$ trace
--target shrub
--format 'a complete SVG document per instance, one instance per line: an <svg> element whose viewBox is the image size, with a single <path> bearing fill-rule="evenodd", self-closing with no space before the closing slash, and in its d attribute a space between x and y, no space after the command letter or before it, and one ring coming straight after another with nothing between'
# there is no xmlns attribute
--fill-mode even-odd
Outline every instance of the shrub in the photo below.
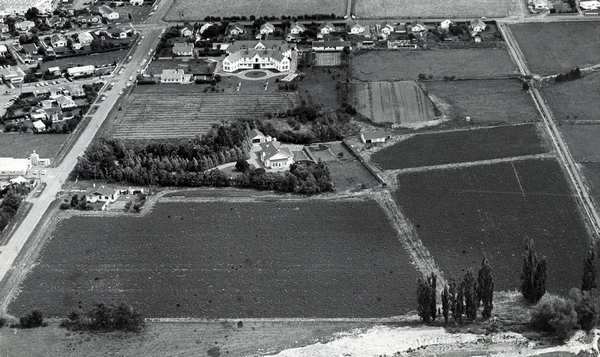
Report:
<svg viewBox="0 0 600 357"><path fill-rule="evenodd" d="M549 333L558 339L564 341L571 337L574 329L578 327L577 318L577 314L572 300L554 296L544 296L534 308L531 319L531 326L535 329Z"/></svg>
<svg viewBox="0 0 600 357"><path fill-rule="evenodd" d="M60 209L63 210L70 209L71 207L71 205L70 204L66 202L62 202L60 205Z"/></svg>
<svg viewBox="0 0 600 357"><path fill-rule="evenodd" d="M36 309L36 310L31 311L33 312L20 318L20 323L23 328L32 328L39 327L43 325L43 315L41 311Z"/></svg>
<svg viewBox="0 0 600 357"><path fill-rule="evenodd" d="M4 317L0 318L0 328L4 327L6 324L7 323L6 318L2 318Z"/></svg>
<svg viewBox="0 0 600 357"><path fill-rule="evenodd" d="M119 305L112 304L107 305L103 303L97 303L91 310L84 314L80 314L76 312L72 312L67 319L63 320L60 326L72 330L93 330L101 332L122 331L139 332L144 326L144 319L136 309L129 305L122 303Z"/></svg>

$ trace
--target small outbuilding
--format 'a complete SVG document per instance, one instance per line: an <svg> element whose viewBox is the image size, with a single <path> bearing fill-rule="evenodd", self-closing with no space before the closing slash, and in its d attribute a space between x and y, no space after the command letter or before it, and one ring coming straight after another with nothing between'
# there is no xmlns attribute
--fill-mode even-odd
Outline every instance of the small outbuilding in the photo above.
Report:
<svg viewBox="0 0 600 357"><path fill-rule="evenodd" d="M361 135L361 140L362 142L367 144L372 143L382 143L391 138L391 134L387 132L383 131L370 131L366 132L362 132Z"/></svg>

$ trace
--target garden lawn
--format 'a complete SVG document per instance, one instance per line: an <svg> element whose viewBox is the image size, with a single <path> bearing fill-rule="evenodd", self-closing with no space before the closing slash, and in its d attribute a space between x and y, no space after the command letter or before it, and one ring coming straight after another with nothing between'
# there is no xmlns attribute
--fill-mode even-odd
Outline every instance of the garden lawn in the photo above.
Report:
<svg viewBox="0 0 600 357"><path fill-rule="evenodd" d="M69 135L67 134L37 134L27 133L23 134L17 133L0 133L0 157L29 158L34 149L39 154L40 158L53 158L58 152L60 148Z"/></svg>
<svg viewBox="0 0 600 357"><path fill-rule="evenodd" d="M521 271L524 248L524 239L528 237L534 240L537 252L547 257L548 267L547 291L566 295L571 287L580 287L582 262L589 242L589 237L558 162L554 160L526 160L492 165L483 165L465 168L402 174L398 176L399 189L395 194L395 200L415 226L420 239L428 249L446 277L452 275L461 279L468 268L478 269L485 254L493 267L495 290L517 289Z"/></svg>
<svg viewBox="0 0 600 357"><path fill-rule="evenodd" d="M505 78L511 76L518 76L518 71L506 49L454 49L452 50L401 51L368 51L356 54L352 61L352 77L364 81L382 81L417 80L420 73L433 75L433 79L455 76L459 79Z"/></svg>
<svg viewBox="0 0 600 357"><path fill-rule="evenodd" d="M547 75L567 72L577 67L583 68L593 65L600 64L600 26L600 22L592 21L572 22L532 23L510 25L510 29L518 43L521 51L524 55L531 70L534 74Z"/></svg>
<svg viewBox="0 0 600 357"><path fill-rule="evenodd" d="M532 124L510 126L472 130L464 130L422 134L418 134L378 151L371 156L371 161L384 170L398 169L495 159L544 153L548 151L538 133L537 125Z"/></svg>
<svg viewBox="0 0 600 357"><path fill-rule="evenodd" d="M438 81L424 82L429 94L439 99L444 105L443 112L451 119L465 120L469 116L472 122L486 124L509 123L518 123L539 121L539 114L529 94L522 89L522 83L516 79L501 79L495 80L451 81Z"/></svg>
<svg viewBox="0 0 600 357"><path fill-rule="evenodd" d="M159 203L145 217L74 217L60 222L40 255L39 260L22 285L22 290L9 307L10 314L18 316L39 307L46 316L65 316L81 305L86 309L96 302L123 301L137 306L145 317L203 317L207 318L282 317L383 317L402 314L414 308L415 281L419 275L380 207L373 201L318 201L304 202L220 203Z"/></svg>

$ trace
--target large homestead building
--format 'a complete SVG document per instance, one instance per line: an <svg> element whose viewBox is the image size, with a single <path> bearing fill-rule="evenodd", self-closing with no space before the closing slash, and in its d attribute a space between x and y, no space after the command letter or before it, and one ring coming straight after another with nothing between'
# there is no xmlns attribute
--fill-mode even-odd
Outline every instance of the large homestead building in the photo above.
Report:
<svg viewBox="0 0 600 357"><path fill-rule="evenodd" d="M223 61L223 72L233 72L239 70L266 69L274 69L283 72L291 70L292 50L285 40L256 40L254 41L236 41L225 50L228 55Z"/></svg>

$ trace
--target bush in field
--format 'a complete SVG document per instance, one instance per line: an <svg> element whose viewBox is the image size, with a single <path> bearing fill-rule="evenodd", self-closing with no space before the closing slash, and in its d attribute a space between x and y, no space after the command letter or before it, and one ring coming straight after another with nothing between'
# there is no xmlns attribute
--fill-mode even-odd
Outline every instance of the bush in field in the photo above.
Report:
<svg viewBox="0 0 600 357"><path fill-rule="evenodd" d="M145 324L142 316L136 309L129 305L122 303L119 305L112 304L97 303L91 310L84 314L80 314L76 312L72 312L67 319L63 320L60 326L72 330L90 330L102 332L119 331L138 332L142 330Z"/></svg>
<svg viewBox="0 0 600 357"><path fill-rule="evenodd" d="M546 332L560 340L564 341L570 337L578 326L577 319L577 314L574 307L573 301L555 296L546 296L540 300L538 304L534 308L531 319L531 326L537 330Z"/></svg>
<svg viewBox="0 0 600 357"><path fill-rule="evenodd" d="M519 289L525 299L531 303L536 303L544 296L546 289L545 287L547 275L547 265L545 257L539 258L537 253L534 249L533 242L530 238L526 238L526 250L523 263L523 270L520 277L520 284Z"/></svg>
<svg viewBox="0 0 600 357"><path fill-rule="evenodd" d="M44 322L43 321L43 315L41 311L36 309L37 310L33 310L30 314L20 317L20 323L21 327L26 328L33 328L43 326Z"/></svg>

